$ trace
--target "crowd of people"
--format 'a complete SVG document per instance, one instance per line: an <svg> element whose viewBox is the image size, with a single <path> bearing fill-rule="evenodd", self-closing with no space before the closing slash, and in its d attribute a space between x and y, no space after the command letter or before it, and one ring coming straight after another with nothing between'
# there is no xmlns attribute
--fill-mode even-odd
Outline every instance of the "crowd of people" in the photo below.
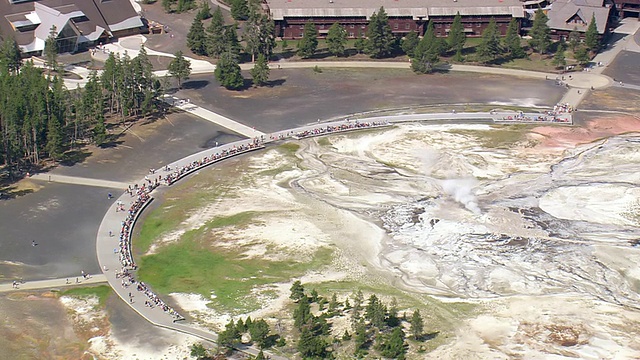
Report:
<svg viewBox="0 0 640 360"><path fill-rule="evenodd" d="M518 111L515 115L504 116L502 120L511 121L528 121L555 122L568 122L571 120L566 116L563 117L559 115L566 114L571 114L574 110L570 104L566 103L559 103L554 106L553 110L548 111L544 114L536 115L526 114L522 111Z"/></svg>
<svg viewBox="0 0 640 360"><path fill-rule="evenodd" d="M189 164L179 167L172 172L164 176L163 180L165 181L167 185L170 185L192 172L213 162L245 152L257 149L263 147L261 140L255 137L251 143L236 145L229 149L224 149L209 156L205 156L203 159L194 161Z"/></svg>
<svg viewBox="0 0 640 360"><path fill-rule="evenodd" d="M548 112L549 114L558 115L556 114L568 113L572 113L574 109L573 108L569 103L559 103L554 106L554 107L552 111Z"/></svg>
<svg viewBox="0 0 640 360"><path fill-rule="evenodd" d="M386 121L360 122L358 120L350 121L346 118L345 123L337 125L328 125L315 128L298 132L292 136L297 139L308 137L323 135L330 133L345 131L364 128L375 127L388 126L390 122Z"/></svg>
<svg viewBox="0 0 640 360"><path fill-rule="evenodd" d="M130 185L124 192L135 198L128 210L126 218L122 221L117 252L122 268L122 272L116 272L116 277L122 279L122 286L126 288L135 284L138 291L144 293L148 299L144 304L150 308L159 307L174 318L174 322L183 319L181 315L163 301L142 282L137 282L130 270L136 270L137 266L133 258L131 248L131 231L140 212L151 198L150 193L164 182L169 185L190 173L213 162L262 147L261 141L257 138L248 144L235 145L229 149L224 149L204 158L176 168L172 172L169 166L164 167L164 170L170 172L164 177L160 175L150 177L146 175L142 184ZM124 211L123 203L119 201L116 205L118 211ZM157 170L152 169L150 173L154 176Z"/></svg>

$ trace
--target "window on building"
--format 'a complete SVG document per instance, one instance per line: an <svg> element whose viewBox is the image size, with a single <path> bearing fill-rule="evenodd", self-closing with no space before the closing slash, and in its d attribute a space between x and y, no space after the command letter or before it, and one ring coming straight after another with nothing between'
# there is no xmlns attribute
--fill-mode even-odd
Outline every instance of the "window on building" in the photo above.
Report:
<svg viewBox="0 0 640 360"><path fill-rule="evenodd" d="M349 36L350 38L354 38L355 36L353 32L349 32Z"/></svg>
<svg viewBox="0 0 640 360"><path fill-rule="evenodd" d="M399 27L399 24L397 23L394 24L394 28L396 31Z"/></svg>
<svg viewBox="0 0 640 360"><path fill-rule="evenodd" d="M324 29L325 27L325 25L324 24L320 24L319 27L320 29Z"/></svg>
<svg viewBox="0 0 640 360"><path fill-rule="evenodd" d="M407 23L406 25L405 23L405 28L406 30L410 30L411 28L411 24Z"/></svg>
<svg viewBox="0 0 640 360"><path fill-rule="evenodd" d="M353 29L354 27L355 29L355 25L354 24L350 24L349 27Z"/></svg>
<svg viewBox="0 0 640 360"><path fill-rule="evenodd" d="M475 26L477 27L481 27L481 23L476 23Z"/></svg>
<svg viewBox="0 0 640 360"><path fill-rule="evenodd" d="M304 25L300 25L300 29L304 29Z"/></svg>
<svg viewBox="0 0 640 360"><path fill-rule="evenodd" d="M440 23L439 23L434 26L437 28L442 28L442 24Z"/></svg>

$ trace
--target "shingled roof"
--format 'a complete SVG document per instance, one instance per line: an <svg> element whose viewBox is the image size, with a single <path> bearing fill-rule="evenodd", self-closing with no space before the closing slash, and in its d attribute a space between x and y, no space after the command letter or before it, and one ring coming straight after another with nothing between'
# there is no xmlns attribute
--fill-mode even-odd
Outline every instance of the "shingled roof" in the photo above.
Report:
<svg viewBox="0 0 640 360"><path fill-rule="evenodd" d="M143 27L144 25L140 17L133 8L129 0L44 0L30 1L12 4L5 0L0 0L0 30L4 36L13 36L23 52L35 52L44 50L44 43L54 25L58 33L67 27L79 34L78 43L95 41L106 32L107 36L111 36L118 31Z"/></svg>
<svg viewBox="0 0 640 360"><path fill-rule="evenodd" d="M548 25L551 29L571 31L575 29L580 32L586 32L589 23L594 15L596 20L597 30L600 35L605 33L611 8L603 6L603 0L556 0L547 14L549 19Z"/></svg>
<svg viewBox="0 0 640 360"><path fill-rule="evenodd" d="M523 8L519 0L450 0L446 1L438 0L313 0L267 0L270 12L274 20L282 20L288 17L366 17L367 19L382 6L390 17L411 17L416 20L427 20L432 16L455 16L458 12L463 16L491 16L506 15L516 17L524 17Z"/></svg>

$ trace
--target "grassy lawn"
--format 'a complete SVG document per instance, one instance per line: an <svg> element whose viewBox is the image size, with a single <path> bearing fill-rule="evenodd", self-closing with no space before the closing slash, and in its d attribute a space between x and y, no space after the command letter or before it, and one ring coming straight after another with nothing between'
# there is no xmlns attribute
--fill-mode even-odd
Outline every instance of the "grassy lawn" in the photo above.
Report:
<svg viewBox="0 0 640 360"><path fill-rule="evenodd" d="M100 286L88 287L81 287L69 289L64 291L59 294L62 296L85 297L95 296L98 297L100 306L104 307L108 298L112 293L112 289L106 285L98 285Z"/></svg>
<svg viewBox="0 0 640 360"><path fill-rule="evenodd" d="M234 216L214 219L202 228L185 233L179 243L164 246L158 253L141 257L138 274L141 280L152 286L154 290L164 294L175 292L198 293L208 300L214 293L216 298L212 300L212 307L229 312L243 312L258 308L258 300L251 294L255 287L288 280L303 274L309 269L320 267L330 262L332 251L328 249L320 249L310 262L290 261L271 261L258 258L247 258L242 254L243 249L229 249L218 246L208 238L209 229L230 226L241 226L251 220L255 213L241 213Z"/></svg>
<svg viewBox="0 0 640 360"><path fill-rule="evenodd" d="M200 180L189 179L176 185L168 194L167 198L163 202L162 207L151 212L146 216L139 235L134 238L134 250L138 253L146 253L154 242L163 235L177 228L180 223L188 218L189 215L196 209L205 205L214 200L226 191L226 187L223 185L212 188L205 191L199 186L195 186L195 182L203 182ZM180 196L173 197L173 193Z"/></svg>

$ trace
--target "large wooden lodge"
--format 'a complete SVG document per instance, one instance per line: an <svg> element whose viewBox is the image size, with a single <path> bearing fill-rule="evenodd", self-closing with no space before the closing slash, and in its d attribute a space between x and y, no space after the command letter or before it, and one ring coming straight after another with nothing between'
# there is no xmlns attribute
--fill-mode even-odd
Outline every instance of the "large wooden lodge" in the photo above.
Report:
<svg viewBox="0 0 640 360"><path fill-rule="evenodd" d="M296 39L302 36L304 24L312 21L317 27L319 36L325 36L330 26L337 22L344 26L350 38L364 37L370 17L374 12L378 12L381 6L385 8L393 34L403 36L414 30L423 36L428 21L434 21L437 36L446 36L456 14L461 14L466 34L471 37L480 36L492 17L496 20L499 29L504 34L512 18L519 20L525 17L522 3L518 0L356 0L267 0L268 11L275 22L277 36L287 39Z"/></svg>
<svg viewBox="0 0 640 360"><path fill-rule="evenodd" d="M337 22L346 29L349 38L364 37L372 14L383 7L389 18L389 22L393 33L400 37L414 31L423 36L429 21L434 23L437 36L446 37L456 14L460 13L465 32L468 37L477 37L481 35L491 19L495 20L502 35L506 33L509 22L515 18L521 28L531 24L535 11L539 8L546 12L550 19L549 25L554 38L564 37L573 30L584 33L593 14L596 18L599 32L603 37L614 23L616 17L638 16L640 12L640 0L265 0L264 8L275 22L276 36L286 39L298 39L302 37L304 24L308 22L314 23L320 37L326 36L331 25Z"/></svg>

